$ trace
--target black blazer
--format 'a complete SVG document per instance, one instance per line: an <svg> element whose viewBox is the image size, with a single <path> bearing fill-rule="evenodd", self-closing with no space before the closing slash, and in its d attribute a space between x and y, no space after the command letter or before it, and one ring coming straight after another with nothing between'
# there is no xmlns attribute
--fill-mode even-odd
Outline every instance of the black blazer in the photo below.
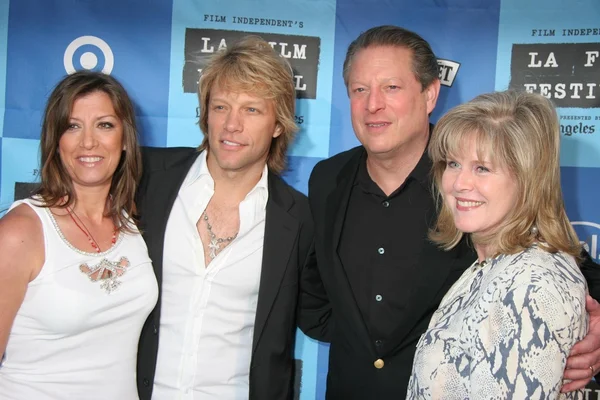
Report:
<svg viewBox="0 0 600 400"><path fill-rule="evenodd" d="M292 398L293 372L293 360L299 276L312 248L313 238L313 224L306 196L293 189L277 176L269 172L268 183L269 194L266 211L263 257L249 379L249 398L257 400L270 399L288 399ZM164 235L168 218L179 189L191 166L200 153L192 148L143 148L144 174L138 190L137 204L141 219L142 234L146 242L160 289L162 283L162 270ZM148 318L143 328L139 344L137 378L138 391L141 400L151 400L160 332L161 297L159 293L158 303Z"/></svg>
<svg viewBox="0 0 600 400"><path fill-rule="evenodd" d="M353 183L365 148L357 147L316 164L309 182L309 200L315 224L315 246L317 263L310 264L303 275L299 319L300 328L308 335L318 340L331 342L327 386L327 399L338 399L351 400L404 398L412 367L416 343L427 328L432 315L448 290L477 256L473 249L464 241L451 251L445 252L428 240L422 248L418 267L406 276L405 284L397 290L407 292L409 300L405 309L398 312L397 328L384 346L376 347L358 307L337 250ZM588 257L582 268L592 292L592 284L597 292L600 269ZM428 228L425 222L422 227L409 227L418 235L425 235ZM384 368L376 369L373 362L380 358L384 360Z"/></svg>

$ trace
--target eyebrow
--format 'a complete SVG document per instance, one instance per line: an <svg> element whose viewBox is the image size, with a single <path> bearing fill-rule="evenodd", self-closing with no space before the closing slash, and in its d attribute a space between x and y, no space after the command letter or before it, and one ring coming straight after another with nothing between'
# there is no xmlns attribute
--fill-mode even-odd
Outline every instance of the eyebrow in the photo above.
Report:
<svg viewBox="0 0 600 400"><path fill-rule="evenodd" d="M483 160L478 158L474 159L471 159L468 157L457 154L448 153L444 156L444 160L456 160L459 158L464 158L468 160L466 161L487 164L495 164L495 160L491 157L487 160Z"/></svg>
<svg viewBox="0 0 600 400"><path fill-rule="evenodd" d="M400 82L401 84L405 80L400 77L393 76L394 77L392 77L383 78L376 81L380 84L384 83L395 82ZM366 84L361 80L355 79L357 80L349 80L348 84L349 86L353 84Z"/></svg>
<svg viewBox="0 0 600 400"><path fill-rule="evenodd" d="M118 120L119 118L114 114L104 114L106 115L102 115L95 118L97 121L97 119L108 118L113 118ZM69 115L69 120L74 120L81 121L82 119L76 117L70 116Z"/></svg>

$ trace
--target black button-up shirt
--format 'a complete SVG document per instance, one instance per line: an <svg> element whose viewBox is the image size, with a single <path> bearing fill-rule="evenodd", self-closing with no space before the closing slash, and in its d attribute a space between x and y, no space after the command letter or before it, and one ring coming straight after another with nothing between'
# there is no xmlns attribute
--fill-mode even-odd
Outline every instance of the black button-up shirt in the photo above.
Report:
<svg viewBox="0 0 600 400"><path fill-rule="evenodd" d="M365 153L361 159L358 171L352 188L338 251L357 303L376 348L380 351L397 327L406 308L410 306L404 291L412 271L418 269L418 263L421 250L427 239L428 229L435 220L435 205L430 189L429 172L431 168L431 162L425 153L421 159L402 185L388 197L371 178L367 170Z"/></svg>

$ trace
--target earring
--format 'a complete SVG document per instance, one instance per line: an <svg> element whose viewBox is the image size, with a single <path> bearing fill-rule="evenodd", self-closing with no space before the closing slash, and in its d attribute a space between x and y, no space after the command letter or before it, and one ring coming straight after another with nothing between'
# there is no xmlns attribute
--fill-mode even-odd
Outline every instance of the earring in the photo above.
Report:
<svg viewBox="0 0 600 400"><path fill-rule="evenodd" d="M530 231L532 235L533 236L537 236L539 232L538 228L534 225L533 225L530 230Z"/></svg>

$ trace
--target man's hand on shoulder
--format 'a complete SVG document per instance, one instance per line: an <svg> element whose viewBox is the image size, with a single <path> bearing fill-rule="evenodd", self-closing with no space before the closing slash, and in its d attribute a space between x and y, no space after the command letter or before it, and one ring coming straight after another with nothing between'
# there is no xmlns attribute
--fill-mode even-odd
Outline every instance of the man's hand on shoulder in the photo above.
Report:
<svg viewBox="0 0 600 400"><path fill-rule="evenodd" d="M561 391L564 393L584 388L591 380L594 375L599 372L600 366L600 304L588 295L586 299L586 309L589 315L589 329L587 334L582 340L575 344L567 360L564 378L571 381L564 385Z"/></svg>

